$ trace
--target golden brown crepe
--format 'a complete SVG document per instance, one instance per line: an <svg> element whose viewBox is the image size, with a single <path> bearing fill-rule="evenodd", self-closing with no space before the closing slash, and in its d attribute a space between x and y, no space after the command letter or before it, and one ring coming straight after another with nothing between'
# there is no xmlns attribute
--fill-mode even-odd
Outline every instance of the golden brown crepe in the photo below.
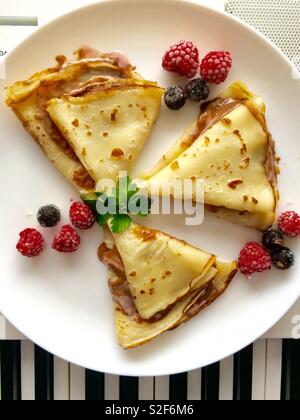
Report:
<svg viewBox="0 0 300 420"><path fill-rule="evenodd" d="M7 89L7 103L17 115L26 129L35 139L49 159L64 176L79 190L93 190L95 186L95 180L86 169L63 134L59 130L47 112L48 101L71 93L86 92L102 86L106 89L114 87L115 91L117 86L121 87L126 79L134 80L134 83L146 83L142 78L120 53L112 53L104 54L85 46L76 51L74 60L69 61L63 56L57 56L57 66L38 72L25 81L15 83ZM73 118L71 122L76 125L77 120ZM132 155L132 161L139 152ZM143 145L136 145L140 150Z"/></svg>
<svg viewBox="0 0 300 420"><path fill-rule="evenodd" d="M216 99L203 105L200 117L163 157L158 163L153 170L146 174L149 188L162 191L162 187L165 182L172 182L174 178L182 180L190 179L194 182L198 179L203 179L205 183L205 202L207 209L212 211L219 216L240 223L263 230L271 226L274 220L278 200L277 181L277 172L274 142L268 130L265 118L265 106L263 100L249 91L247 87L239 81L231 86Z"/></svg>
<svg viewBox="0 0 300 420"><path fill-rule="evenodd" d="M49 103L47 109L52 119L73 149L80 160L93 179L97 182L103 179L118 179L120 171L128 171L144 146L151 132L158 115L164 90L158 87L156 83L131 79L116 79L106 83L99 83L63 96L59 99L52 99Z"/></svg>
<svg viewBox="0 0 300 420"><path fill-rule="evenodd" d="M165 331L172 329L189 320L219 297L227 288L235 274L237 269L236 262L221 263L212 255L159 231L142 226L134 224L128 230L121 234L106 234L106 239L99 249L99 256L101 261L109 266L109 283L114 303L116 329L119 343L125 350L144 344Z"/></svg>
<svg viewBox="0 0 300 420"><path fill-rule="evenodd" d="M126 315L120 308L118 304L114 303L115 319L116 330L120 346L125 349L131 349L143 345L167 331L173 330L182 324L190 320L215 301L228 287L236 272L236 268L235 264L229 264L216 262L216 268L218 273L214 279L210 282L208 287L200 292L189 296L175 304L171 311L163 318L155 322L148 323L146 322L139 322ZM109 275L114 276L111 270Z"/></svg>
<svg viewBox="0 0 300 420"><path fill-rule="evenodd" d="M157 313L163 311L189 293L196 283L201 287L202 283L198 281L199 277L203 277L215 262L216 257L159 231L151 230L142 226L133 223L124 233L114 235L115 244L122 258L129 287L139 313L143 319L150 319Z"/></svg>

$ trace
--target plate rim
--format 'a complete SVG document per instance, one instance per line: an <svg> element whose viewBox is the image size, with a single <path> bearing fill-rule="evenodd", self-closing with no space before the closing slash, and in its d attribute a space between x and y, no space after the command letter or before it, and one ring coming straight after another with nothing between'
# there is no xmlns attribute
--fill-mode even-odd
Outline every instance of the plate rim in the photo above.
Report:
<svg viewBox="0 0 300 420"><path fill-rule="evenodd" d="M154 4L169 3L174 5L175 2L179 4L184 3L197 8L208 10L232 20L251 31L253 34L262 39L268 44L268 46L276 50L281 57L291 68L291 70L297 70L295 66L277 45L276 45L262 33L246 22L235 16L225 11L222 11L211 6L200 3L196 3L195 0L151 0ZM24 44L37 36L39 32L51 26L56 22L57 23L81 11L96 8L102 4L117 3L123 3L127 2L134 3L139 3L141 0L97 0L99 1L83 6L77 7L52 19L38 27L35 31L27 36L19 43L5 56L5 60L10 60L13 55L18 52L18 50L22 48ZM146 2L150 0L142 0Z"/></svg>
<svg viewBox="0 0 300 420"><path fill-rule="evenodd" d="M199 4L192 0L150 0L152 4L156 6L162 3L174 5L174 2L183 4L200 9L204 9L221 16L226 19L232 20L249 31L258 38L264 41L268 47L276 51L285 63L289 66L291 71L296 68L292 62L288 59L284 53L263 34L259 32L249 24L230 14L225 11L221 11L207 5ZM135 3L140 2L140 0L100 0L98 2L75 8L65 13L54 18L37 28L33 33L26 37L9 52L4 60L14 60L14 54L18 54L19 50L28 42L39 37L40 32L56 24L68 19L84 10L85 11L91 10L99 8L102 4L119 3L124 7L124 2ZM1 307L0 308L3 316L23 334L30 340L50 353L73 364L78 365L78 360L74 361L72 357L57 354L56 351L47 349L49 345L39 344L39 339L32 339L30 333L23 333L23 328L19 328L3 311ZM285 316L300 297L300 292L291 305L278 317L274 320L268 329L263 328L260 334L253 340L246 340L246 344L238 347L237 352L251 344L262 336L274 326ZM118 375L124 375L132 377L137 375L127 370L121 373L116 371L102 369L101 372L108 374ZM152 375L157 377L182 373L182 370L173 369L171 372L168 370ZM85 362L82 366L87 369L95 370L95 367ZM200 362L200 366L193 367L188 371L192 371L203 367ZM212 364L221 361L213 359ZM232 354L230 354L223 357L228 357Z"/></svg>

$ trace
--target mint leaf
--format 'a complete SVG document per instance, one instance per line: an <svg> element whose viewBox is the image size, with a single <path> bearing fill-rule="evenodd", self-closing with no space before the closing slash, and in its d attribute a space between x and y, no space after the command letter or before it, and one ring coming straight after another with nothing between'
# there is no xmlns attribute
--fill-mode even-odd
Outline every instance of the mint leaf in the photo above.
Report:
<svg viewBox="0 0 300 420"><path fill-rule="evenodd" d="M88 206L89 206L94 213L97 214L97 200L91 200L83 199L83 202Z"/></svg>
<svg viewBox="0 0 300 420"><path fill-rule="evenodd" d="M104 194L100 192L89 192L91 193L82 194L81 197L82 201L91 208L94 213L97 214L97 200Z"/></svg>
<svg viewBox="0 0 300 420"><path fill-rule="evenodd" d="M96 219L97 224L102 227L106 224L111 216L110 214L100 215L102 214L97 214Z"/></svg>
<svg viewBox="0 0 300 420"><path fill-rule="evenodd" d="M125 214L117 214L112 217L112 225L111 223L112 232L118 234L122 233L127 229L130 227L132 221L131 220L130 216Z"/></svg>
<svg viewBox="0 0 300 420"><path fill-rule="evenodd" d="M140 190L131 177L127 176L119 180L115 189L114 189L108 197L106 193L96 192L87 193L81 196L82 200L92 209L96 216L96 220L99 226L104 226L111 218L111 226L113 233L123 233L126 229L130 227L131 223L130 213L145 217L151 212L151 200L139 193Z"/></svg>
<svg viewBox="0 0 300 420"><path fill-rule="evenodd" d="M92 193L82 194L81 197L82 201L88 206L89 206L96 216L98 215L97 205L99 200L101 199L102 202L105 206L107 203L108 198L105 193L99 192L90 192Z"/></svg>

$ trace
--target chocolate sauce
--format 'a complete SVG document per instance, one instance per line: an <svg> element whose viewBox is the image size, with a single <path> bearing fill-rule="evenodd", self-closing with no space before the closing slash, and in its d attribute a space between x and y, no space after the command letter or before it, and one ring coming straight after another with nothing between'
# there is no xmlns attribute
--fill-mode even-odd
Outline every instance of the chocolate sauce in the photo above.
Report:
<svg viewBox="0 0 300 420"><path fill-rule="evenodd" d="M130 289L126 276L125 269L120 255L115 245L112 249L109 249L104 242L98 249L98 257L102 263L106 265L116 274L117 278L115 279L109 279L109 285L112 295L113 301L117 303L124 314L128 316L131 319L139 323L144 323L142 322L151 323L158 322L170 313L173 307L172 306L163 311L157 313L151 318L146 320L142 319L137 310Z"/></svg>
<svg viewBox="0 0 300 420"><path fill-rule="evenodd" d="M277 172L278 164L276 160L276 156L275 143L273 138L271 134L268 129L266 121L265 116L256 109L249 101L245 101L245 104L253 115L260 123L264 130L267 136L268 141L267 150L267 155L265 163L266 172L267 172L268 179L274 190L278 189L277 188ZM278 201L278 197L276 197L276 201Z"/></svg>
<svg viewBox="0 0 300 420"><path fill-rule="evenodd" d="M64 55L56 56L57 66L53 71L60 71L70 66L77 64L81 66L72 79L64 79L52 81L44 81L38 89L32 94L36 95L37 104L39 109L35 117L51 138L67 156L75 162L81 163L72 148L53 122L48 113L46 108L50 99L60 97L65 94L80 93L90 89L91 91L105 80L109 80L114 77L121 78L127 77L126 71L133 69L125 56L119 52L103 53L84 45L76 53L79 61L69 61ZM86 188L91 189L95 188L95 182L83 166L73 174L73 181L81 188ZM98 63L106 63L114 66L118 66L118 70L110 66L105 66L108 68L89 68L88 64L93 62ZM24 122L25 129L30 130L28 122ZM34 136L37 134L31 132Z"/></svg>
<svg viewBox="0 0 300 420"><path fill-rule="evenodd" d="M226 117L227 115L241 104L246 106L252 114L259 122L264 130L268 138L267 151L267 155L265 163L265 167L268 179L274 190L277 188L277 168L275 147L275 143L268 129L264 115L259 112L257 108L253 106L249 100L243 100L236 98L217 98L217 99L204 103L201 108L201 112L195 128L189 133L188 140L183 143L183 147L190 147L199 136L202 135L215 124Z"/></svg>
<svg viewBox="0 0 300 420"><path fill-rule="evenodd" d="M113 301L117 303L121 311L131 319L138 323L154 323L160 321L170 313L174 307L175 303L167 309L157 313L151 318L147 320L142 319L137 310L132 296L130 291L129 284L127 280L124 266L120 255L115 245L112 249L109 249L104 242L98 249L98 256L101 262L108 266L117 276L115 279L109 279L109 285L112 295ZM190 307L184 315L188 319L194 317L216 299L221 293L216 287L213 279L199 291L198 290L199 295L197 299ZM235 271L227 282L229 283L236 273Z"/></svg>
<svg viewBox="0 0 300 420"><path fill-rule="evenodd" d="M201 135L224 117L233 110L240 105L241 101L237 99L231 98L224 99L222 98L218 98L214 100L204 103L201 107L201 113L198 119L196 127L193 130L189 135L187 143L189 143L189 146L193 144L196 139Z"/></svg>
<svg viewBox="0 0 300 420"><path fill-rule="evenodd" d="M128 58L125 54L120 51L114 51L103 53L87 45L84 45L76 51L77 57L78 55L79 60L92 60L101 59L113 65L115 65L121 68L126 69L130 68L131 66Z"/></svg>

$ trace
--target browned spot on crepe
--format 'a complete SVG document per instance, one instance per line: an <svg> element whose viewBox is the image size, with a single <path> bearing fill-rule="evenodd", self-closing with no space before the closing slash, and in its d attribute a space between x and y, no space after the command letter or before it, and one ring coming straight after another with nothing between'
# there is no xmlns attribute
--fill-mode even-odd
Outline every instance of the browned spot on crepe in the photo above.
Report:
<svg viewBox="0 0 300 420"><path fill-rule="evenodd" d="M155 240L157 236L157 232L155 230L149 229L145 227L140 226L136 226L133 230L133 234L144 242L149 242Z"/></svg>
<svg viewBox="0 0 300 420"><path fill-rule="evenodd" d="M120 148L115 148L112 150L111 157L112 158L118 160L123 160L125 157L124 151Z"/></svg>
<svg viewBox="0 0 300 420"><path fill-rule="evenodd" d="M210 142L210 139L207 137L205 137L204 142L205 146L209 146Z"/></svg>
<svg viewBox="0 0 300 420"><path fill-rule="evenodd" d="M171 165L171 169L174 171L178 170L179 169L179 165L177 161L174 161Z"/></svg>
<svg viewBox="0 0 300 420"><path fill-rule="evenodd" d="M232 122L231 119L230 119L226 117L221 120L221 121L224 125L229 126L230 126Z"/></svg>
<svg viewBox="0 0 300 420"><path fill-rule="evenodd" d="M111 122L115 122L117 118L118 109L114 109L111 114L110 119L111 117Z"/></svg>
<svg viewBox="0 0 300 420"><path fill-rule="evenodd" d="M239 168L242 169L247 169L249 167L250 163L250 158L248 157L246 158L244 158L242 162L243 163L239 165Z"/></svg>
<svg viewBox="0 0 300 420"><path fill-rule="evenodd" d="M78 127L79 125L79 121L80 120L76 119L72 122L72 124L74 127Z"/></svg>
<svg viewBox="0 0 300 420"><path fill-rule="evenodd" d="M91 190L95 188L95 182L87 172L85 169L86 168L81 168L73 173L73 182L81 188L89 190Z"/></svg>
<svg viewBox="0 0 300 420"><path fill-rule="evenodd" d="M228 186L228 187L232 189L236 189L238 185L242 184L243 182L243 180L241 179L236 179L231 181L227 184Z"/></svg>

